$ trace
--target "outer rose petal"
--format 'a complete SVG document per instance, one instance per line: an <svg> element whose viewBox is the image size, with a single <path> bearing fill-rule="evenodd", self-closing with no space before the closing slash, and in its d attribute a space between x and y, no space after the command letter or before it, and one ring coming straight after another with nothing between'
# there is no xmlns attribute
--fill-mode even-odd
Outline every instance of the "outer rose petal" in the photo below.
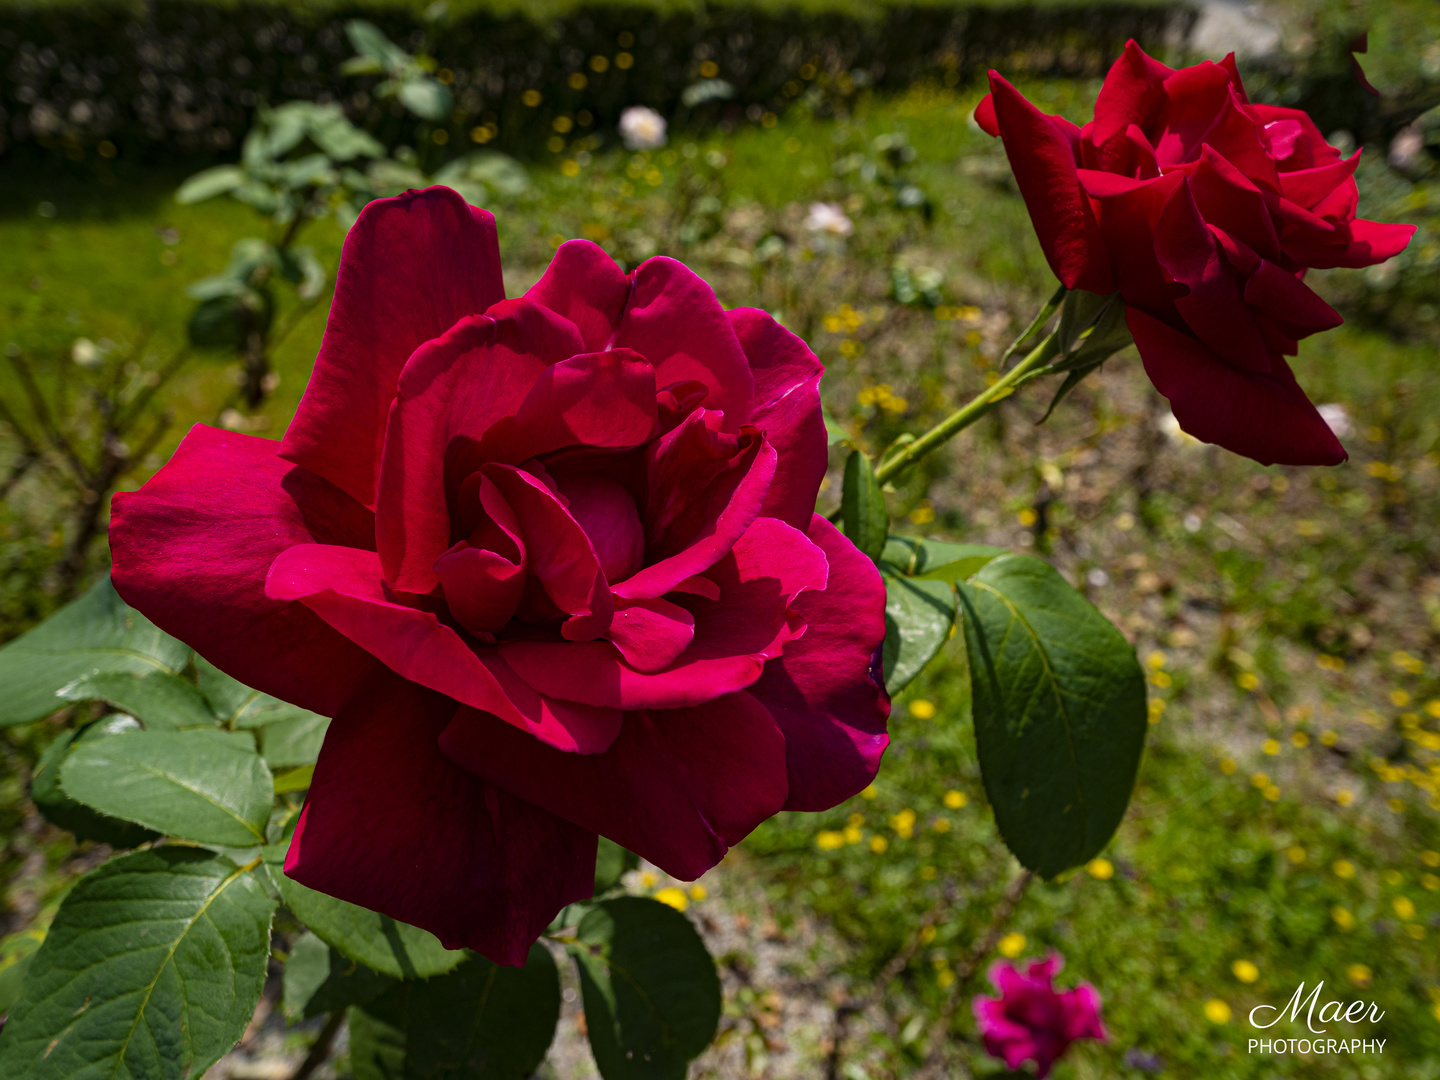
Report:
<svg viewBox="0 0 1440 1080"><path fill-rule="evenodd" d="M304 885L431 931L449 948L470 947L500 964L523 966L530 946L563 906L593 894L595 835L494 787L451 763L439 750L437 739L457 709L456 702L385 672L360 686L352 702L337 715L326 736L307 801L286 858L285 873Z"/></svg>
<svg viewBox="0 0 1440 1080"><path fill-rule="evenodd" d="M1272 357L1272 370L1267 374L1237 370L1199 342L1133 307L1127 307L1127 321L1151 381L1168 400L1182 429L1202 441L1211 442L1264 464L1331 465L1345 461L1347 455L1330 428L1304 394L1282 356Z"/></svg>
<svg viewBox="0 0 1440 1080"><path fill-rule="evenodd" d="M505 297L493 215L470 206L449 188L436 187L368 203L345 239L327 326L310 382L282 443L282 456L328 479L365 505L373 507L387 417L402 367L416 347L443 334L463 315L482 312Z"/></svg>
<svg viewBox="0 0 1440 1080"><path fill-rule="evenodd" d="M1286 254L1306 266L1317 269L1344 268L1362 268L1385 261L1404 250L1416 230L1416 226L1407 224L1387 224L1356 218L1340 230L1335 243L1310 243L1287 241L1283 244Z"/></svg>
<svg viewBox="0 0 1440 1080"><path fill-rule="evenodd" d="M1067 287L1105 294L1115 290L1096 220L1076 177L1075 140L1068 138L1059 125L1067 122L1042 114L997 72L989 73L994 107L1007 153L1045 255L1054 273Z"/></svg>
<svg viewBox="0 0 1440 1080"><path fill-rule="evenodd" d="M440 747L453 761L499 787L610 838L681 879L695 879L721 860L729 848L784 805L787 790L784 737L769 712L749 695L740 691L688 709L627 712L620 736L605 754L583 757L559 753L483 713L462 709L441 735Z"/></svg>
<svg viewBox="0 0 1440 1080"><path fill-rule="evenodd" d="M294 545L322 542L373 546L373 515L330 482L279 458L274 441L196 425L180 444L171 460L137 492L115 494L110 530L113 581L122 598L226 672L252 687L332 717L377 662L301 604L270 599L265 592L266 573L277 554Z"/></svg>
<svg viewBox="0 0 1440 1080"><path fill-rule="evenodd" d="M760 514L777 517L804 532L814 511L815 500L827 467L828 447L818 387L823 366L801 339L779 325L768 313L752 308L737 308L727 314L749 362L756 384L750 423L761 431L778 456L775 475Z"/></svg>
<svg viewBox="0 0 1440 1080"><path fill-rule="evenodd" d="M786 810L825 811L857 793L874 779L889 738L885 728L891 705L878 675L878 650L885 636L883 582L873 563L823 517L813 514L808 536L824 553L830 566L825 591L802 593L792 605L808 623L805 635L786 644L783 655L770 661L750 692L768 708L785 734L789 794Z"/></svg>

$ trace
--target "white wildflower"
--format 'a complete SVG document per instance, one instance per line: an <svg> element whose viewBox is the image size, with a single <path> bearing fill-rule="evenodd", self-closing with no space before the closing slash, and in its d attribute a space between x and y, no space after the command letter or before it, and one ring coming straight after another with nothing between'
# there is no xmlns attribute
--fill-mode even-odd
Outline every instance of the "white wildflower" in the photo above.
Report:
<svg viewBox="0 0 1440 1080"><path fill-rule="evenodd" d="M643 106L631 106L622 112L619 123L619 131L628 149L635 151L656 149L666 144L666 121L656 110Z"/></svg>
<svg viewBox="0 0 1440 1080"><path fill-rule="evenodd" d="M810 205L805 227L811 232L822 233L837 237L848 237L854 231L854 224L838 203L822 202L815 202Z"/></svg>

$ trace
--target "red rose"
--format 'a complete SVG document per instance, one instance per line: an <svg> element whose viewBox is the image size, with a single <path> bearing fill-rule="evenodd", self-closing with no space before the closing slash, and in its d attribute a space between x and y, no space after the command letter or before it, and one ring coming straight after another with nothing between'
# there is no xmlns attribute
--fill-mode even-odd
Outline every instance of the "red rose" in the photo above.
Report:
<svg viewBox="0 0 1440 1080"><path fill-rule="evenodd" d="M781 809L824 810L869 784L886 744L887 699L877 677L885 593L877 569L813 509L827 454L818 390L821 365L801 341L756 309L723 310L707 285L677 261L653 258L626 276L598 246L578 240L561 246L545 276L521 299L504 300L494 220L442 187L369 204L346 240L325 337L308 390L282 443L197 426L142 491L116 497L111 533L115 585L125 599L225 671L253 686L333 718L285 868L294 879L514 965L563 905L591 895L598 832L684 879L699 876L760 822Z"/></svg>
<svg viewBox="0 0 1440 1080"><path fill-rule="evenodd" d="M1038 111L995 71L990 73L992 91L976 110L976 120L989 134L1000 135L1050 266L1067 288L1120 293L1127 306L1127 321L1152 382L1166 396L1183 431L1264 463L1335 464L1347 458L1344 449L1296 382L1284 356L1296 354L1298 339L1341 324L1342 318L1302 282L1309 268L1365 267L1403 251L1415 227L1356 219L1357 189L1353 176L1360 154L1345 161L1301 110L1249 103L1232 57L1176 71L1151 59L1132 40L1108 74L1096 102L1095 119L1082 128Z"/></svg>

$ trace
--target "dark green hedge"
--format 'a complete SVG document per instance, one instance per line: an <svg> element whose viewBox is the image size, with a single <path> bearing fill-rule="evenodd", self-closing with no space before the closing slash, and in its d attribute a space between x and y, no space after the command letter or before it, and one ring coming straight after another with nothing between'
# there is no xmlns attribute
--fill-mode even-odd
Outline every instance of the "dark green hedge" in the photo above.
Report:
<svg viewBox="0 0 1440 1080"><path fill-rule="evenodd" d="M490 145L525 155L552 139L557 116L579 118L569 137L612 130L621 108L649 104L681 124L736 124L763 118L807 92L822 110L866 85L892 91L929 77L955 84L994 64L1059 75L1098 75L1130 36L1156 47L1195 16L1185 0L1134 0L1130 3L886 6L864 18L842 12L725 5L666 11L652 5L579 7L545 21L472 9L450 21L427 23L408 8L302 7L257 3L230 6L194 0L158 0L144 7L53 4L0 7L0 154L25 146L76 158L117 152L132 160L184 154L231 155L258 101L340 100L358 122L396 138L469 146L473 129L491 124ZM416 124L366 93L375 80L346 77L338 69L350 53L343 26L352 14L368 17L411 51L426 49L452 78L458 106L444 136ZM737 90L734 98L685 109L679 101L707 61ZM538 107L523 102L530 89L543 94ZM615 63L622 51L634 59L626 70Z"/></svg>

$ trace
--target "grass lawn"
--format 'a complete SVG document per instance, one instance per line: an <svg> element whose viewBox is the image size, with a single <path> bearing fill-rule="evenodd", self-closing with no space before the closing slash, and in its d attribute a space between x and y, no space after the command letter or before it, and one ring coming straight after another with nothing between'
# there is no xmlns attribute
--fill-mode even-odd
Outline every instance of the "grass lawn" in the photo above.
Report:
<svg viewBox="0 0 1440 1080"><path fill-rule="evenodd" d="M848 1080L912 1075L947 1018L956 1026L948 1075L1000 1075L978 1044L968 1002L995 957L1065 953L1064 982L1086 979L1102 992L1110 1042L1079 1046L1053 1076L1440 1078L1440 399L1440 358L1425 337L1400 338L1373 327L1349 327L1303 344L1295 370L1315 400L1347 408L1351 462L1331 470L1264 468L1179 437L1132 350L1115 358L1039 427L1048 394L1027 392L936 455L892 496L911 532L1030 549L1050 559L1135 642L1151 682L1151 738L1131 812L1105 856L1059 881L1031 884L999 921L1019 869L998 841L981 788L968 723L968 681L958 652L895 701L892 745L874 789L825 815L782 814L703 880L707 894L689 908L719 951L728 994L721 1040L697 1068L701 1076L815 1077L834 1047L834 1003L860 997L897 952L907 957L881 1003L858 1000L835 1064ZM510 294L538 278L558 237L590 236L628 265L657 252L682 257L710 280L724 303L762 305L807 339L826 364L825 405L856 440L877 451L903 431L919 431L985 385L999 351L1053 286L998 146L968 123L976 94L931 85L828 122L793 113L774 125L631 156L572 142L533 170L534 189L496 208ZM73 340L140 341L136 378L181 346L189 283L222 267L235 240L263 231L252 210L231 201L180 207L167 198L180 176L97 186L14 182L0 214L0 303L6 338L32 358L46 388L73 379ZM27 771L50 732L35 725L4 732L0 810L10 930L34 919L95 852L75 848L24 805ZM1330 1038L1386 1039L1384 1053L1271 1057L1247 1052L1252 1007L1286 1003L1302 980L1328 999L1376 1001L1380 1022L1331 1025ZM60 526L49 472L39 471L0 510L0 609L12 634L48 604L36 573ZM323 327L323 307L298 324L276 354L279 385L263 408L234 422L277 437L295 409ZM237 363L197 356L165 394L176 421L150 470L191 422L214 420L232 392ZM838 202L856 226L849 239L818 243L803 226L809 202ZM1082 115L1096 87L1055 81L1022 87L1048 110ZM342 236L328 220L309 227L308 240L333 274ZM1302 1037L1304 1025L1283 1022L1265 1037ZM0 396L22 401L12 373L2 372ZM990 930L995 949L971 955Z"/></svg>

